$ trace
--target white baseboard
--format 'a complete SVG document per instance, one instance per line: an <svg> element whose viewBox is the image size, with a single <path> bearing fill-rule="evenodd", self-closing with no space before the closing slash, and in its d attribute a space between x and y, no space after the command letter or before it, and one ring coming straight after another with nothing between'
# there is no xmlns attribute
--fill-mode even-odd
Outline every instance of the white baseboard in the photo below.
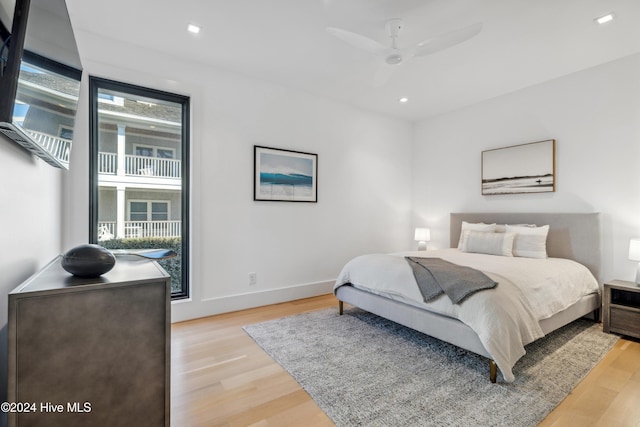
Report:
<svg viewBox="0 0 640 427"><path fill-rule="evenodd" d="M172 303L172 323L180 322L208 316L279 303L317 296L332 293L335 280L331 281L319 282L256 292L202 300L196 301L190 299L176 301Z"/></svg>

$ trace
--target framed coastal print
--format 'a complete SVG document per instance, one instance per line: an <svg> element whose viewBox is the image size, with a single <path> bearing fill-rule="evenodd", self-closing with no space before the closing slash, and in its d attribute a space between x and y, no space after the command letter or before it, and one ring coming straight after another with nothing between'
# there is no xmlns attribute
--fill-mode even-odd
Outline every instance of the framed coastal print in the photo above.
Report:
<svg viewBox="0 0 640 427"><path fill-rule="evenodd" d="M316 154L258 146L254 146L254 201L261 201L317 202L317 174L318 158Z"/></svg>
<svg viewBox="0 0 640 427"><path fill-rule="evenodd" d="M556 184L555 177L555 139L542 141L482 151L482 195L490 195L528 193L554 192Z"/></svg>

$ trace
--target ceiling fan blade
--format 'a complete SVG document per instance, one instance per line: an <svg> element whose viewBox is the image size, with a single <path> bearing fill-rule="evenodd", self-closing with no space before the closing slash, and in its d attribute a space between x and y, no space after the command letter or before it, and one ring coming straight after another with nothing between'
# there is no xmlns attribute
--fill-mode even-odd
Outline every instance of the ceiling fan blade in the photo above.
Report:
<svg viewBox="0 0 640 427"><path fill-rule="evenodd" d="M385 54L385 52L389 50L389 47L382 44L374 40L360 34L354 33L350 31L333 27L329 27L325 30L330 34L357 48L364 50L373 54L381 56Z"/></svg>
<svg viewBox="0 0 640 427"><path fill-rule="evenodd" d="M425 56L461 43L477 35L482 30L483 24L481 23L476 23L466 27L445 33L423 41L419 43L413 51L413 56Z"/></svg>

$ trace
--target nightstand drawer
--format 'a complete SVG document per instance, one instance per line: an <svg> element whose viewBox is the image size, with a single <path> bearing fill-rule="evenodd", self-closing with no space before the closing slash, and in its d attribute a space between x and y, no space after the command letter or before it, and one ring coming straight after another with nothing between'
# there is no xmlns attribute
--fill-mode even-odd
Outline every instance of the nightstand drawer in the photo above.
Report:
<svg viewBox="0 0 640 427"><path fill-rule="evenodd" d="M610 330L619 333L640 338L640 310L632 308L613 306L610 307Z"/></svg>

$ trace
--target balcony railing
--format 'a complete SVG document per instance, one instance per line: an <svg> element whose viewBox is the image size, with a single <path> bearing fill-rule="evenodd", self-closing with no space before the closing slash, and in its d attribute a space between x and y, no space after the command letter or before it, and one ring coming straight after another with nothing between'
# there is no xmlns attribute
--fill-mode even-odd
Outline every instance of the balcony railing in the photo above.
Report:
<svg viewBox="0 0 640 427"><path fill-rule="evenodd" d="M181 237L181 220L174 220L172 221L124 221L124 235L119 238L134 238L157 237ZM118 238L117 233L117 226L115 221L100 221L98 224L98 241L110 240L114 238Z"/></svg>
<svg viewBox="0 0 640 427"><path fill-rule="evenodd" d="M112 153L98 152L98 170L100 174L116 174L117 170L117 154Z"/></svg>
<svg viewBox="0 0 640 427"><path fill-rule="evenodd" d="M68 163L69 159L72 141L43 133L27 129L24 130L41 146L57 159L64 162Z"/></svg>
<svg viewBox="0 0 640 427"><path fill-rule="evenodd" d="M181 160L159 158L143 156L129 155L125 155L125 174L129 176L138 176L168 178L181 178ZM100 174L117 174L117 154L113 153L98 152L98 169Z"/></svg>
<svg viewBox="0 0 640 427"><path fill-rule="evenodd" d="M167 178L181 178L181 165L179 160L130 155L125 155L125 166L127 175L142 176L164 177Z"/></svg>

